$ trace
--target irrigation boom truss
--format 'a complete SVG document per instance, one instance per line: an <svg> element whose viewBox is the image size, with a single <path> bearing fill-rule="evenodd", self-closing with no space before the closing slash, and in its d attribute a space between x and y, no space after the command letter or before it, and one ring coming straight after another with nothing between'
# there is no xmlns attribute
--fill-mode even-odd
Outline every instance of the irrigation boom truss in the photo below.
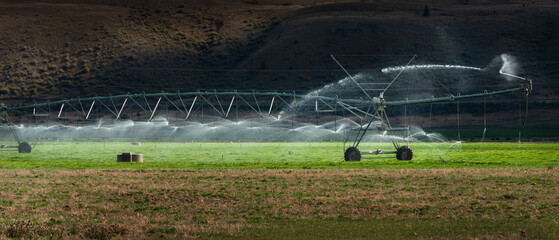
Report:
<svg viewBox="0 0 559 240"><path fill-rule="evenodd" d="M172 102L171 97L175 97L179 98L186 97L208 97L231 96L240 98L245 97L258 97L265 96L275 98L281 98L282 100L291 99L306 99L330 102L352 104L364 104L372 106L383 107L441 102L445 102L471 98L475 98L502 94L506 93L526 91L530 91L531 87L531 83L528 85L522 85L519 87L510 89L488 92L464 95L452 96L414 100L394 101L386 101L382 98L373 97L372 100L354 99L345 99L323 96L297 94L293 93L271 92L220 92L216 91L212 92L205 91L168 93L155 93L127 94L111 96L100 96L84 98L75 98L28 105L12 106L7 106L2 110L9 111L36 108L75 103L79 103L83 105L87 102L98 102L109 110L114 110L100 101L109 101L114 104L114 100L121 99L130 99L130 100L139 98L144 99L150 97L157 97L164 98ZM285 105L290 105L286 101Z"/></svg>
<svg viewBox="0 0 559 240"><path fill-rule="evenodd" d="M75 120L91 120L97 117L105 117L109 116L116 120L123 119L132 107L136 109L135 115L139 120L152 121L157 115L163 111L161 106L165 104L165 111L170 108L180 115L183 120L188 121L201 106L209 106L220 118L232 118L232 112L238 109L238 102L242 103L246 110L255 112L258 116L273 116L286 109L294 113L304 112L295 100L311 101L314 109L317 113L343 111L347 112L365 122L346 136L346 142L354 142L345 151L344 157L346 161L360 161L362 154L396 154L396 158L400 160L411 160L413 153L408 145L401 146L396 142L392 142L396 151L382 151L362 152L357 148L368 130L372 128L383 131L409 131L409 127L401 128L393 128L390 124L386 112L386 107L407 105L454 101L464 99L484 97L515 92L523 92L527 95L532 91L532 82L528 79L518 87L502 90L471 94L412 100L394 101L387 101L384 97L384 93L397 78L398 76L376 97L371 97L365 90L342 66L332 55L334 60L347 74L358 88L365 94L366 98L355 99L303 94L277 92L213 91L204 91L165 93L150 93L128 94L65 99L56 101L15 106L6 106L2 103L0 118L0 122L7 122L19 146L0 146L0 148L18 148L18 152L25 153L31 152L32 146L27 142L21 141L16 131L12 128L8 112L16 112L22 114L28 114L31 110L34 117L42 117L46 119L69 119L67 116L70 111L75 113Z"/></svg>

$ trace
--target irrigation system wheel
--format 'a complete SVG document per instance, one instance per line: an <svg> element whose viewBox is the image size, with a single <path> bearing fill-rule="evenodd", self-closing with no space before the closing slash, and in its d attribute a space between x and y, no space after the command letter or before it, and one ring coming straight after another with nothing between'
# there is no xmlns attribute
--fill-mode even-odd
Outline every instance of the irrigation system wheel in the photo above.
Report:
<svg viewBox="0 0 559 240"><path fill-rule="evenodd" d="M358 148L354 147L350 147L345 151L344 156L345 161L360 161L361 159L361 154Z"/></svg>
<svg viewBox="0 0 559 240"><path fill-rule="evenodd" d="M31 147L30 143L26 142L21 142L18 146L18 152L21 153L30 153L32 149L32 145Z"/></svg>
<svg viewBox="0 0 559 240"><path fill-rule="evenodd" d="M397 159L400 160L408 161L412 159L413 155L413 153L412 149L408 146L401 146L401 147L397 149L396 156Z"/></svg>

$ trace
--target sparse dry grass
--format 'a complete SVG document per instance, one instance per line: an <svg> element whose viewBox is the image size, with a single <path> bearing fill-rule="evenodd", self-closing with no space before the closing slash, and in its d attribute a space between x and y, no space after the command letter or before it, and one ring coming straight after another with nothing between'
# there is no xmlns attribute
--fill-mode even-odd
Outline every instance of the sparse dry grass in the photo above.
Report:
<svg viewBox="0 0 559 240"><path fill-rule="evenodd" d="M107 239L115 237L124 238L167 237L234 236L244 229L275 221L353 220L385 220L395 219L449 221L543 221L557 216L559 205L559 169L444 169L408 170L188 170L2 170L0 181L0 220L3 237L18 238L48 237L63 238L81 237Z"/></svg>
<svg viewBox="0 0 559 240"><path fill-rule="evenodd" d="M226 9L220 6L231 4L220 2L208 5L204 2L188 2L188 8L176 1L156 3L141 1L120 2L92 1L85 3L74 3L70 1L55 3L45 3L13 1L6 1L0 11L3 20L0 24L3 34L0 38L6 47L0 47L0 51L5 57L0 60L0 70L7 81L0 83L0 98L24 97L29 98L59 98L65 96L90 95L95 92L94 87L105 86L103 90L114 93L127 86L135 86L135 90L144 87L161 89L168 80L160 81L160 72L144 70L139 75L136 70L129 71L128 67L142 67L147 69L161 66L198 67L233 66L248 54L247 45L254 44L273 23L272 19L278 19L291 14L291 7L273 7L246 4L241 0ZM247 33L241 30L245 25L242 20L254 21L256 25L249 28ZM150 84L138 83L138 79L149 80ZM168 76L163 78L177 79L176 74L171 72L172 77ZM110 79L120 79L115 85ZM197 87L211 87L206 83ZM247 9L251 10L251 14L246 14ZM27 26L24 31L19 26ZM229 56L225 58L217 56Z"/></svg>
<svg viewBox="0 0 559 240"><path fill-rule="evenodd" d="M347 54L384 55L416 54L432 62L483 65L496 54L508 52L518 57L526 64L534 64L528 73L540 87L533 93L546 99L556 95L556 89L547 85L557 74L545 62L555 60L554 51L545 44L556 42L555 19L557 4L549 0L541 0L523 5L518 1L500 1L489 4L484 1L469 1L468 5L456 2L430 2L431 17L420 16L425 3L407 0L389 1L328 0L314 1L239 1L235 0L195 1L108 1L104 0L40 2L7 0L2 2L0 12L1 48L0 71L6 81L0 83L0 99L25 98L29 103L33 100L145 91L150 92L204 89L264 89L273 90L314 89L339 79L339 74L323 72L334 67L327 53ZM348 67L356 69L378 68L401 63L407 59L350 57L342 60ZM249 69L266 71L234 74L204 71L186 71L189 69ZM512 43L505 46L499 45L503 37ZM447 32L443 26L452 26L456 30ZM459 45L450 44L458 38L462 40Z"/></svg>

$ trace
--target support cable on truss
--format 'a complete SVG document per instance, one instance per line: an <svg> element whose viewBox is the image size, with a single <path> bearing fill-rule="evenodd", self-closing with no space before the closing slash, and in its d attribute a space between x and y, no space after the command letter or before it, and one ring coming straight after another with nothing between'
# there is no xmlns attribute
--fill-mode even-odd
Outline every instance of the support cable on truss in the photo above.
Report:
<svg viewBox="0 0 559 240"><path fill-rule="evenodd" d="M381 99L384 95L384 94L390 87L398 78L401 74L409 65L416 57L416 55L413 55L413 56L410 60L405 66L406 67L402 68L395 78L391 81L387 87L380 93L380 94Z"/></svg>
<svg viewBox="0 0 559 240"><path fill-rule="evenodd" d="M439 79L434 75L432 71L429 71L429 72L438 83L452 96L454 95Z"/></svg>
<svg viewBox="0 0 559 240"><path fill-rule="evenodd" d="M373 99L360 85L347 71L337 60L332 54L331 57L336 63L337 63L353 82L371 101L375 101Z"/></svg>

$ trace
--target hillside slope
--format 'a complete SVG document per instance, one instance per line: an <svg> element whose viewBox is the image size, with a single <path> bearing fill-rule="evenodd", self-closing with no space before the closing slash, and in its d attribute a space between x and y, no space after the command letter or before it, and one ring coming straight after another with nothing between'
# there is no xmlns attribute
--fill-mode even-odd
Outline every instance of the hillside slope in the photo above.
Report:
<svg viewBox="0 0 559 240"><path fill-rule="evenodd" d="M534 97L557 100L559 92L558 78L559 38L559 5L553 1L496 1L452 1L441 4L437 1L282 1L211 1L110 1L96 0L82 1L2 1L0 11L0 55L0 97L5 102L28 102L56 98L137 92L184 91L200 89L221 89L307 91L341 79L344 75L329 57L333 53L353 74L394 65L405 65L415 53L414 63L458 64L483 68L503 53L516 57L520 64L517 74L528 75L535 80ZM430 16L424 16L423 7L429 5Z"/></svg>

